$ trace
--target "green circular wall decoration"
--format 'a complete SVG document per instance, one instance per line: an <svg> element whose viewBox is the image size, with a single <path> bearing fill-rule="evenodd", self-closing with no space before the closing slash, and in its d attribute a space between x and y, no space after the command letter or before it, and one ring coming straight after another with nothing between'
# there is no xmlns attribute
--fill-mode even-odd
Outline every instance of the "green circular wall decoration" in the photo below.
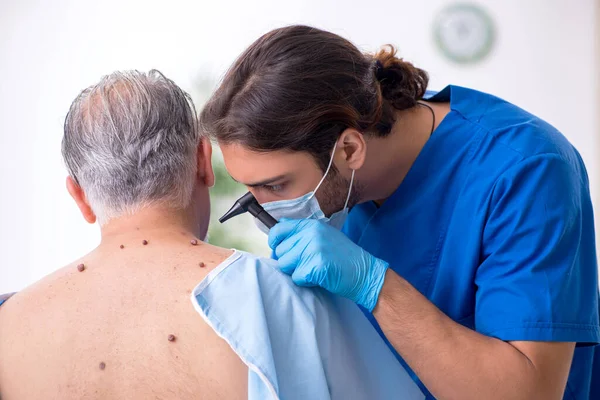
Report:
<svg viewBox="0 0 600 400"><path fill-rule="evenodd" d="M443 54L452 61L463 64L475 63L484 59L491 51L495 43L496 35L496 29L493 21L489 14L481 7L473 3L455 3L446 7L439 12L434 21L433 30L436 45Z"/></svg>

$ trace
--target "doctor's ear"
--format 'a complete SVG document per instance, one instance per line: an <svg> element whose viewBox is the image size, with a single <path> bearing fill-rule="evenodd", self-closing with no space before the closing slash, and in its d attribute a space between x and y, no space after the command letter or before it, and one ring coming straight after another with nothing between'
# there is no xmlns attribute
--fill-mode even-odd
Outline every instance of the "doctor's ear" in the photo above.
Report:
<svg viewBox="0 0 600 400"><path fill-rule="evenodd" d="M352 170L359 170L364 164L366 157L367 145L363 134L354 129L349 128L343 131L337 143L338 152L343 155L346 165ZM344 151L339 152L340 149Z"/></svg>

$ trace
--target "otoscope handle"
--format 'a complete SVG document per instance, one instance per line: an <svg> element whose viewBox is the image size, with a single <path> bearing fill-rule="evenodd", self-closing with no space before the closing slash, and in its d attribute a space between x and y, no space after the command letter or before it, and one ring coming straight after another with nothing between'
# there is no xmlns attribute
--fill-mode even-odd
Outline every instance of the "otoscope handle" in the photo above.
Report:
<svg viewBox="0 0 600 400"><path fill-rule="evenodd" d="M277 220L274 218L267 212L264 209L255 199L251 204L248 204L247 211L265 225L269 229L273 227L273 226L277 224Z"/></svg>
<svg viewBox="0 0 600 400"><path fill-rule="evenodd" d="M255 217L261 222L268 228L270 229L277 224L278 221L267 212L264 209L258 213Z"/></svg>

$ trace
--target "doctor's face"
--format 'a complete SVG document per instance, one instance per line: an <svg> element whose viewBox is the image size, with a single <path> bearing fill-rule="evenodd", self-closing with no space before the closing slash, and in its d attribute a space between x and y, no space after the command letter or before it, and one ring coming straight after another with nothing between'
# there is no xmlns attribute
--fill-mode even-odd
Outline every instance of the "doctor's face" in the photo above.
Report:
<svg viewBox="0 0 600 400"><path fill-rule="evenodd" d="M312 156L306 152L293 152L280 150L265 152L257 152L238 144L221 145L226 168L234 180L245 185L261 204L274 201L298 198L315 189L322 178L324 173ZM343 177L332 168L316 194L317 199L323 211L327 215L342 209L348 192L349 180Z"/></svg>

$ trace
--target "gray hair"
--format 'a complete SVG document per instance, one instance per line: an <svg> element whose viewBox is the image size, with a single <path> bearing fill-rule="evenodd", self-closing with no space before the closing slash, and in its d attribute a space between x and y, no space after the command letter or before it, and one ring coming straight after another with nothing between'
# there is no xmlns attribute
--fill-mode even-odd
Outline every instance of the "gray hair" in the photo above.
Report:
<svg viewBox="0 0 600 400"><path fill-rule="evenodd" d="M132 214L144 206L159 204L174 208L185 208L190 204L197 166L196 156L200 138L194 105L189 95L158 71L153 70L147 73L135 71L116 72L104 77L99 83L82 91L72 104L65 120L62 154L69 173L84 191L88 202L95 213L100 224L125 214Z"/></svg>

